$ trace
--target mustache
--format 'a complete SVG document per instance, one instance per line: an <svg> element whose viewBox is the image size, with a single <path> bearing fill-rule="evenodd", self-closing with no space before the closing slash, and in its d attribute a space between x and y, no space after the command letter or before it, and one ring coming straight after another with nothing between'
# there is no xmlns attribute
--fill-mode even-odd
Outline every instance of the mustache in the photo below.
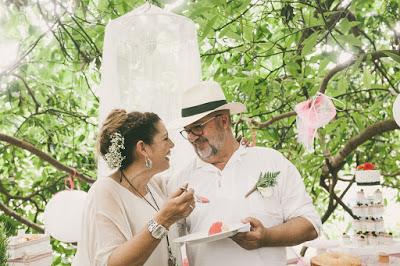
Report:
<svg viewBox="0 0 400 266"><path fill-rule="evenodd" d="M208 139L204 137L200 137L196 139L193 143L193 144L197 144L202 143L208 141Z"/></svg>

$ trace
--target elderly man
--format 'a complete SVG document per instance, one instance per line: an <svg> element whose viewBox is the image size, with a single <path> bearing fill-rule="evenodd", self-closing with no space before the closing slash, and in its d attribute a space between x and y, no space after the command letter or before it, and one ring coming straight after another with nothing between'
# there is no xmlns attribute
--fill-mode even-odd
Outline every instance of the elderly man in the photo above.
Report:
<svg viewBox="0 0 400 266"><path fill-rule="evenodd" d="M296 167L279 152L271 148L257 147L246 147L239 144L232 133L230 115L237 114L247 110L242 103L228 103L218 83L211 81L204 81L186 91L183 97L182 119L180 123L183 127L181 133L192 145L198 157L185 168L175 179L174 186L186 183L195 190L196 194L207 197L210 202L206 204L199 203L185 222L185 228L188 233L207 231L212 223L220 221L227 225L243 222L250 222L251 228L250 232L238 233L233 237L211 242L187 246L188 256L191 266L214 266L218 265L241 266L247 265L258 266L264 265L275 266L286 265L286 246L292 246L317 237L321 226L321 222L306 191L300 175ZM258 181L263 182L258 190L253 189Z"/></svg>

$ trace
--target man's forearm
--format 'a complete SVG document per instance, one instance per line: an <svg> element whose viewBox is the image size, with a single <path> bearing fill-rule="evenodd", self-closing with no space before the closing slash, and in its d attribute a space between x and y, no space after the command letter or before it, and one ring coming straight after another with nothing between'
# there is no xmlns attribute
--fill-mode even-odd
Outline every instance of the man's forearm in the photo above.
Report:
<svg viewBox="0 0 400 266"><path fill-rule="evenodd" d="M316 238L318 235L313 225L306 219L302 217L297 217L287 221L286 223L268 228L265 229L262 246L268 247L275 246L291 246L299 244Z"/></svg>

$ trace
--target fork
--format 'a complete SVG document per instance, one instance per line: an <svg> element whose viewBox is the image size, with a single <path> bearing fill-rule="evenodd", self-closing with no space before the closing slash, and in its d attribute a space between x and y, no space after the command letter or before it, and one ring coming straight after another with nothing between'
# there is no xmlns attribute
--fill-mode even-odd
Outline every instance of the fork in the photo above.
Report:
<svg viewBox="0 0 400 266"><path fill-rule="evenodd" d="M208 198L204 196L200 196L196 194L194 194L195 201L201 203L208 203L210 202ZM180 187L180 189L185 190L183 191L188 191L187 187Z"/></svg>

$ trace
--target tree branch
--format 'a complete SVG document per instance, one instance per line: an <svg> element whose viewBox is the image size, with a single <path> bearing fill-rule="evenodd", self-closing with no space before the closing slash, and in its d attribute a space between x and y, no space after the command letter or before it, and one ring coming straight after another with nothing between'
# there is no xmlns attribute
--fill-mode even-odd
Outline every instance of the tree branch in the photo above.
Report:
<svg viewBox="0 0 400 266"><path fill-rule="evenodd" d="M219 31L226 27L227 26L233 23L239 19L243 16L252 8L257 5L258 1L256 3L251 5L240 14L236 17L230 21L219 27L213 30L215 31Z"/></svg>
<svg viewBox="0 0 400 266"><path fill-rule="evenodd" d="M78 53L78 60L81 55L85 63L90 63L89 56L88 56L81 50L80 45L73 37L71 33L67 30L65 26L61 21L59 18L57 20L60 26L64 31L66 34L71 40Z"/></svg>
<svg viewBox="0 0 400 266"><path fill-rule="evenodd" d="M339 72L345 69L356 62L358 60L355 58L351 60L350 59L347 63L337 65L337 66L330 70L323 80L320 86L319 91L319 92L324 93L327 88L327 86L329 82L332 78L335 75ZM371 55L372 59L373 60L378 59L384 57L388 57L384 52L386 51L384 50L380 51L377 51L369 54L365 54L363 55L361 60L364 61L367 59L368 55ZM395 50L389 50L387 51L395 54L400 55L400 52Z"/></svg>
<svg viewBox="0 0 400 266"><path fill-rule="evenodd" d="M400 172L395 172L393 173L382 173L382 176L391 177L395 177L400 176Z"/></svg>
<svg viewBox="0 0 400 266"><path fill-rule="evenodd" d="M14 76L21 80L23 83L28 92L28 93L31 97L33 100L35 104L35 110L37 113L40 106L39 102L38 102L33 93L33 92L29 86L26 81L23 77L19 75L14 73L13 76Z"/></svg>
<svg viewBox="0 0 400 266"><path fill-rule="evenodd" d="M22 61L30 54L40 41L49 31L49 30L40 35L33 44L30 45L30 46L24 54L11 66L7 69L1 72L0 73L0 79L4 76L6 76L17 68L18 68ZM54 27L55 23L51 26Z"/></svg>
<svg viewBox="0 0 400 266"><path fill-rule="evenodd" d="M254 120L255 119L251 120L251 122L254 126L258 127L258 129L266 128L267 127L273 123L283 119L286 118L296 115L296 112L294 111L290 111L292 112L287 112L273 117L269 120L265 122L261 123Z"/></svg>
<svg viewBox="0 0 400 266"><path fill-rule="evenodd" d="M96 126L96 125L86 120L90 117L86 115L82 115L78 113L66 111L61 110L52 108L49 109L47 109L40 112L34 113L30 116L36 116L46 114L52 114L50 115L58 114L69 115L67 116L75 117L86 123L91 125Z"/></svg>
<svg viewBox="0 0 400 266"><path fill-rule="evenodd" d="M81 25L75 18L72 14L71 18L80 29L82 32L85 37L86 35L86 39L91 45L95 51L97 56L101 56L102 54L95 43L94 42L87 33Z"/></svg>
<svg viewBox="0 0 400 266"><path fill-rule="evenodd" d="M331 193L329 194L334 200L335 198L336 203L331 206L331 208L328 207L327 211L324 214L321 218L321 222L324 223L328 220L330 216L334 211L339 203L347 213L348 212L354 219L355 217L355 216L352 212L351 208L350 208L343 202L341 198L339 198L335 193ZM328 192L329 188L328 187L324 187Z"/></svg>
<svg viewBox="0 0 400 266"><path fill-rule="evenodd" d="M15 195L10 194L6 188L4 186L2 182L0 182L0 193L6 196L8 200L9 199L17 199L25 201L31 200L32 198L36 196L40 196L41 198L40 192L42 192L46 189L56 186L57 183L61 180L66 178L68 176L61 176L61 177L57 179L48 186L44 187L41 189L35 191L28 195L23 196Z"/></svg>
<svg viewBox="0 0 400 266"><path fill-rule="evenodd" d="M90 85L87 77L85 73L84 72L83 70L82 72L81 72L88 87L88 88L94 97L97 102L99 102L99 99L96 95L92 89Z"/></svg>
<svg viewBox="0 0 400 266"><path fill-rule="evenodd" d="M343 148L339 151L337 153L332 159L331 164L333 168L338 169L342 166L344 160L349 154L353 152L356 148L375 136L392 130L399 129L399 127L393 119L390 119L376 123L366 128L363 132L347 141Z"/></svg>
<svg viewBox="0 0 400 266"><path fill-rule="evenodd" d="M43 228L39 225L34 223L19 215L19 214L8 207L1 201L0 202L0 210L1 210L6 214L12 217L18 221L24 224L40 233L44 233L44 228Z"/></svg>
<svg viewBox="0 0 400 266"><path fill-rule="evenodd" d="M19 139L3 134L0 133L0 141L3 141L28 151L34 154L43 160L49 163L54 166L54 167L71 175L75 175L77 177L81 180L86 182L90 184L94 183L95 180L92 179L78 172L74 169L67 166L58 161L49 155L43 152L35 147L31 144L27 142L19 140Z"/></svg>
<svg viewBox="0 0 400 266"><path fill-rule="evenodd" d="M222 54L230 51L231 50L241 47L245 44L243 43L244 44L240 44L236 46L232 46L220 51L218 51L207 53L201 54L200 57L215 55Z"/></svg>
<svg viewBox="0 0 400 266"><path fill-rule="evenodd" d="M337 65L337 66L328 72L328 73L323 80L320 86L319 91L319 92L324 93L330 80L331 80L334 75L350 66L356 62L356 59L354 59L349 61L344 64ZM256 121L256 120L252 119L251 122L254 126L257 126L259 130L260 129L265 128L278 121L282 119L290 117L296 115L296 112L293 111L285 113L276 116L272 118L266 122L262 123ZM367 59L368 55L371 55L372 59L373 60L388 56L384 53L386 51L378 51L370 54L365 54L363 55L362 60L363 61ZM400 55L400 52L395 50L388 50L391 52Z"/></svg>

